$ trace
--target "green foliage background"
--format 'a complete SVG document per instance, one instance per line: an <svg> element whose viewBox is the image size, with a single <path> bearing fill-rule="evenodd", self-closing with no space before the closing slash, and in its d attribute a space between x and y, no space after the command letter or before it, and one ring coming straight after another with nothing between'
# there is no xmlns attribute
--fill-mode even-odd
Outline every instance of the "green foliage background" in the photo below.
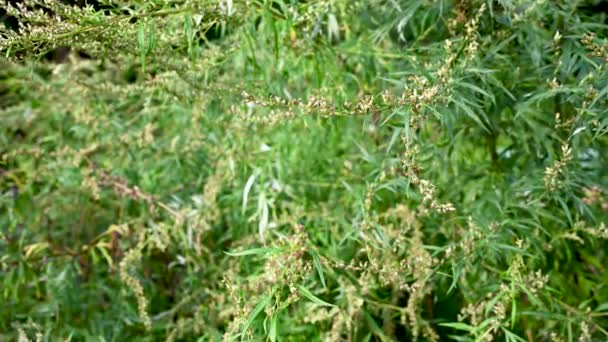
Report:
<svg viewBox="0 0 608 342"><path fill-rule="evenodd" d="M0 339L121 341L130 340L324 340L587 341L608 339L608 226L608 69L607 20L598 0L519 0L255 1L155 0L98 2L83 7L52 1L0 2L6 16L18 20L20 27L0 27L0 250Z"/></svg>

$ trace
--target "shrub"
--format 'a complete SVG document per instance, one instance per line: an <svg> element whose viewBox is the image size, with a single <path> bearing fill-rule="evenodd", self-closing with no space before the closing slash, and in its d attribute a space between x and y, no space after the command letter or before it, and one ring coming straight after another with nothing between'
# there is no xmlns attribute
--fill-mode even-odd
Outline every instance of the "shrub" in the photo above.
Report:
<svg viewBox="0 0 608 342"><path fill-rule="evenodd" d="M321 340L592 341L608 337L608 226L608 133L606 15L597 1L500 0L496 1L199 1L62 2L40 1L0 1L5 25L0 30L0 119L0 266L1 272L0 337L43 340Z"/></svg>

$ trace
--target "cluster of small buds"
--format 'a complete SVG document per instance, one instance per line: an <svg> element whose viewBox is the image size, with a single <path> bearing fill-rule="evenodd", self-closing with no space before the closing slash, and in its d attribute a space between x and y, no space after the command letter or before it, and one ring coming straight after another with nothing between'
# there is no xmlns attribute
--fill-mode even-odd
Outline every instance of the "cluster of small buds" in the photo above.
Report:
<svg viewBox="0 0 608 342"><path fill-rule="evenodd" d="M118 177L110 175L110 174L102 170L99 174L99 184L103 186L111 186L116 194L122 197L130 198L134 200L142 200L149 205L152 212L155 212L155 200L153 196L144 192L136 186L132 187L129 186L127 181Z"/></svg>
<svg viewBox="0 0 608 342"><path fill-rule="evenodd" d="M40 331L41 329L39 325L35 323L32 323L32 328L36 330L35 336L35 340L31 340L29 339L27 334L22 326L17 327L17 341L20 342L31 342L29 341L42 342L43 340L43 335Z"/></svg>
<svg viewBox="0 0 608 342"><path fill-rule="evenodd" d="M152 229L151 230L149 239L150 241L156 249L164 253L169 246L171 242L171 228L172 226L162 222L158 224L151 222L150 224Z"/></svg>
<svg viewBox="0 0 608 342"><path fill-rule="evenodd" d="M216 202L216 199L222 187L223 177L222 167L218 167L216 171L208 178L203 190L203 202L205 206L205 215L209 220L214 221L218 220L220 215L219 207Z"/></svg>
<svg viewBox="0 0 608 342"><path fill-rule="evenodd" d="M26 334L22 328L19 328L17 329L18 333L18 342L29 342L29 340Z"/></svg>
<svg viewBox="0 0 608 342"><path fill-rule="evenodd" d="M276 96L270 96L266 99L253 96L244 91L241 95L248 109L247 115L239 115L248 122L272 125L282 121L294 118L298 116L297 112L304 113L316 113L323 117L346 116L366 115L371 112L379 109L374 103L376 97L369 95L362 96L355 102L346 101L341 105L336 105L322 97L311 95L305 101L297 99L286 99ZM252 115L253 110L256 106L271 109L268 115L262 117ZM232 111L236 113L240 112L233 106Z"/></svg>
<svg viewBox="0 0 608 342"><path fill-rule="evenodd" d="M598 97L599 93L599 90L592 85L590 84L588 87L584 97L583 106L587 108L588 104Z"/></svg>
<svg viewBox="0 0 608 342"><path fill-rule="evenodd" d="M554 62L556 65L554 72L556 75L561 69L562 64L561 53L561 47L562 39L563 37L559 31L556 31L553 37L553 56Z"/></svg>
<svg viewBox="0 0 608 342"><path fill-rule="evenodd" d="M324 265L330 268L333 268L345 270L361 272L365 270L367 265L367 263L363 262L359 262L355 260L351 260L348 264L343 261L333 261L328 259L324 257L321 258L321 259Z"/></svg>
<svg viewBox="0 0 608 342"><path fill-rule="evenodd" d="M327 321L334 318L338 314L340 310L338 307L332 307L331 309L324 307L315 305L310 307L309 311L309 315L306 315L303 319L304 323L314 324L318 324L322 322Z"/></svg>
<svg viewBox="0 0 608 342"><path fill-rule="evenodd" d="M101 197L101 191L98 182L95 178L94 172L92 170L85 168L80 170L82 178L81 186L86 189L90 191L91 195L95 200L99 200Z"/></svg>
<svg viewBox="0 0 608 342"><path fill-rule="evenodd" d="M455 52L452 52L452 48L453 44L451 40L447 39L446 38L444 48L448 56L448 57L442 64L436 73L438 78L440 82L444 87L448 86L452 79L451 75L452 73L453 65L456 61L457 55Z"/></svg>
<svg viewBox="0 0 608 342"><path fill-rule="evenodd" d="M419 178L418 174L421 172L421 168L415 161L414 157L418 150L416 145L412 146L407 140L405 136L401 136L405 146L404 158L402 160L402 166L404 170L405 176L409 178L410 182L414 185L418 187L423 199L423 203L428 205L429 208L439 213L444 214L450 212L455 211L455 207L450 203L440 203L437 199L435 186L428 180Z"/></svg>
<svg viewBox="0 0 608 342"><path fill-rule="evenodd" d="M480 323L483 315L484 310L485 302L481 301L476 305L470 303L466 306L462 307L459 314L457 316L457 320L461 322L467 320L471 323L471 325L475 326Z"/></svg>
<svg viewBox="0 0 608 342"><path fill-rule="evenodd" d="M456 29L461 25L466 22L466 17L467 9L465 6L466 3L463 1L456 1L456 5L452 11L454 15L448 20L448 29L451 35L456 35Z"/></svg>
<svg viewBox="0 0 608 342"><path fill-rule="evenodd" d="M519 10L513 13L513 21L516 22L521 22L525 20L531 16L539 7L545 3L546 3L546 0L534 0L530 1L522 2L525 3L525 9L524 7L523 11Z"/></svg>
<svg viewBox="0 0 608 342"><path fill-rule="evenodd" d="M153 196L143 191L137 186L132 187L128 185L128 181L122 178L112 175L106 171L98 168L95 164L90 162L89 167L92 171L90 174L92 179L96 181L98 185L111 187L115 193L119 196L145 202L148 206L151 213L156 214L157 210L157 206L163 209L175 219L177 223L183 223L183 215L163 202L159 201Z"/></svg>
<svg viewBox="0 0 608 342"><path fill-rule="evenodd" d="M444 254L444 259L447 259L445 260L452 258L455 254L457 246L452 244L451 244L445 249Z"/></svg>
<svg viewBox="0 0 608 342"><path fill-rule="evenodd" d="M410 240L411 247L407 258L406 259L408 269L415 280L413 284L409 285L409 299L405 311L414 339L420 334L420 329L424 324L418 309L429 291L431 290L427 283L430 275L433 271L433 267L439 262L424 248L423 235L418 224L414 224L412 236Z"/></svg>
<svg viewBox="0 0 608 342"><path fill-rule="evenodd" d="M395 258L389 257L385 257L386 260L375 262L369 267L371 271L375 274L380 284L384 286L394 286L399 288L405 285L403 274L404 274L404 267L406 263L402 261L401 263ZM371 279L373 274L369 274ZM371 283L369 280L367 284Z"/></svg>
<svg viewBox="0 0 608 342"><path fill-rule="evenodd" d="M508 274L511 279L515 279L519 281L522 279L522 272L525 268L525 264L523 258L520 254L516 254L512 261L511 262L510 266L507 272Z"/></svg>
<svg viewBox="0 0 608 342"><path fill-rule="evenodd" d="M312 25L322 19L319 17L324 13L329 12L331 7L331 2L326 0L321 0L313 3L309 6L307 6L305 12L297 12L294 8L291 13L292 19L300 25L304 27L304 30L308 31L312 30Z"/></svg>
<svg viewBox="0 0 608 342"><path fill-rule="evenodd" d="M595 33L584 34L581 39L581 43L590 51L590 55L594 57L598 57L603 59L604 63L608 63L608 45L600 45L595 42Z"/></svg>
<svg viewBox="0 0 608 342"><path fill-rule="evenodd" d="M421 179L418 184L420 192L423 196L423 203L430 203L430 208L442 214L454 211L455 210L454 206L450 203L444 203L446 204L439 203L436 199L436 193L435 186L425 179Z"/></svg>
<svg viewBox="0 0 608 342"><path fill-rule="evenodd" d="M119 267L121 280L125 283L126 287L132 290L135 295L137 303L139 317L147 330L150 330L152 325L151 319L147 311L148 303L147 299L145 296L143 287L138 279L129 273L129 268L140 260L142 256L141 252L145 241L145 236L141 235L138 244L127 252L121 261Z"/></svg>
<svg viewBox="0 0 608 342"><path fill-rule="evenodd" d="M557 129L564 128L568 128L572 126L575 123L576 117L573 117L565 121L562 120L561 114L560 112L556 112L555 115L555 126L553 126Z"/></svg>
<svg viewBox="0 0 608 342"><path fill-rule="evenodd" d="M580 329L579 335L578 342L591 342L592 340L591 332L590 332L588 324L584 321L582 321L579 326L579 331Z"/></svg>
<svg viewBox="0 0 608 342"><path fill-rule="evenodd" d="M406 205L402 204L398 204L394 207L390 208L378 215L378 219L383 221L384 226L391 228L386 230L386 235L392 239L394 247L402 248L402 247L406 246L405 241L406 238L411 229L416 222L415 211L411 209ZM389 222L396 221L394 225Z"/></svg>
<svg viewBox="0 0 608 342"><path fill-rule="evenodd" d="M549 86L552 90L558 90L561 86L557 79L557 78L553 77L555 78L552 79L548 82Z"/></svg>
<svg viewBox="0 0 608 342"><path fill-rule="evenodd" d="M405 309L405 316L407 317L407 321L410 327L413 338L416 340L420 334L421 327L423 326L423 322L420 316L420 312L419 308L425 297L428 290L426 285L427 285L425 280L419 280L412 284L409 288L409 296L407 305Z"/></svg>
<svg viewBox="0 0 608 342"><path fill-rule="evenodd" d="M540 290L544 289L549 280L549 276L547 275L543 275L541 271L537 270L538 271L528 274L525 278L525 282L530 290L530 292L534 294L536 293Z"/></svg>
<svg viewBox="0 0 608 342"><path fill-rule="evenodd" d="M408 79L413 85L406 87L399 102L409 105L412 111L410 118L410 127L413 129L419 127L419 123L422 119L421 115L422 115L421 111L424 106L434 103L438 100L438 96L443 88L441 84L435 84L431 86L427 78L416 75L412 75Z"/></svg>
<svg viewBox="0 0 608 342"><path fill-rule="evenodd" d="M139 147L142 148L151 145L154 141L154 131L155 127L154 127L153 123L147 123L139 136L138 143Z"/></svg>
<svg viewBox="0 0 608 342"><path fill-rule="evenodd" d="M553 342L565 342L564 338L561 336L560 336L555 332L551 332L550 337L549 335L549 340Z"/></svg>
<svg viewBox="0 0 608 342"><path fill-rule="evenodd" d="M414 275L414 277L419 278L428 275L428 271L433 267L439 263L439 261L428 254L428 252L420 253L420 249L416 248L412 248L413 250L410 257L409 255L407 259L401 261L403 266L409 273Z"/></svg>
<svg viewBox="0 0 608 342"><path fill-rule="evenodd" d="M71 159L73 167L79 167L82 161L84 160L91 154L98 150L100 146L99 145L98 143L94 143L89 146L78 150L78 151L73 154L73 158Z"/></svg>
<svg viewBox="0 0 608 342"><path fill-rule="evenodd" d="M474 222L473 218L469 216L467 221L468 229L465 233L463 238L457 246L463 251L464 256L471 256L476 246L477 242L484 239L484 234L479 226Z"/></svg>
<svg viewBox="0 0 608 342"><path fill-rule="evenodd" d="M588 227L585 222L581 221L575 223L574 230L577 231L582 231L591 236L596 238L607 239L608 239L608 227L605 222L601 222L598 227Z"/></svg>
<svg viewBox="0 0 608 342"><path fill-rule="evenodd" d="M287 298L286 303L288 305L298 302L301 298L301 295L299 291L296 287L291 284L289 286L289 294Z"/></svg>
<svg viewBox="0 0 608 342"><path fill-rule="evenodd" d="M560 159L555 161L552 166L545 168L544 178L545 186L549 191L554 191L558 189L560 185L560 176L565 172L565 168L568 163L572 160L572 150L567 144L563 144L561 149L562 151L562 155Z"/></svg>
<svg viewBox="0 0 608 342"><path fill-rule="evenodd" d="M293 226L294 234L279 240L275 245L283 252L270 255L264 265L265 271L262 276L257 277L254 281L249 282L246 286L248 292L258 294L263 292L275 285L286 285L291 290L286 303L292 303L300 299L300 294L297 289L296 285L300 283L312 272L313 268L312 263L305 258L308 248L308 238L302 225L297 224Z"/></svg>
<svg viewBox="0 0 608 342"><path fill-rule="evenodd" d="M583 193L584 195L582 199L585 204L590 205L594 205L600 203L601 203L604 198L604 191L598 187L597 186L593 186L591 187L587 187L583 189Z"/></svg>
<svg viewBox="0 0 608 342"><path fill-rule="evenodd" d="M567 232L560 235L560 237L564 239L575 241L581 244L584 244L584 239L579 236L576 232Z"/></svg>
<svg viewBox="0 0 608 342"><path fill-rule="evenodd" d="M478 326L489 320L490 320L489 326L486 330L481 332L477 340L482 341L493 341L501 326L507 317L507 308L509 297L503 296L504 290L501 285L501 293L496 294L492 292L487 293L486 298L476 302L476 304L470 303L465 307L463 307L457 316L457 320L461 322L466 320L473 326ZM496 296L501 298L495 301Z"/></svg>
<svg viewBox="0 0 608 342"><path fill-rule="evenodd" d="M231 301L232 305L231 305L233 309L236 309L236 313L235 316L240 317L246 317L246 312L243 306L243 302L241 298L237 293L239 289L237 285L233 283L232 279L234 278L234 274L229 271L224 274L222 278L222 282L227 291Z"/></svg>
<svg viewBox="0 0 608 342"><path fill-rule="evenodd" d="M561 47L559 46L562 40L562 36L563 37L559 31L556 31L553 38L553 42L556 49L558 49Z"/></svg>
<svg viewBox="0 0 608 342"><path fill-rule="evenodd" d="M361 309L365 303L363 299L355 286L349 283L347 286L343 284L343 288L345 288L345 292L348 304L349 303L347 311L348 316L352 321L361 311Z"/></svg>
<svg viewBox="0 0 608 342"><path fill-rule="evenodd" d="M440 337L436 331L433 328L432 324L428 322L423 322L422 329L422 333L423 339L424 341L435 342L440 341Z"/></svg>
<svg viewBox="0 0 608 342"><path fill-rule="evenodd" d="M371 209L372 204L375 193L376 183L371 183L373 184L368 185L367 189L364 204L364 208L366 214L367 212L367 215L370 215Z"/></svg>
<svg viewBox="0 0 608 342"><path fill-rule="evenodd" d="M78 41L78 34L84 24L79 18L85 18L92 13L92 9L63 5L58 2L46 1L42 3L38 1L37 6L31 6L31 2L27 1L23 2L6 2L2 3L2 8L6 10L7 14L16 18L19 20L19 27L17 32L13 32L9 30L3 32L0 42L0 50L10 49L11 47L24 48L35 48L42 45L46 48L50 46L71 46ZM93 30L93 26L90 26L89 32ZM40 44L45 41L48 44Z"/></svg>
<svg viewBox="0 0 608 342"><path fill-rule="evenodd" d="M335 315L329 332L327 335L327 341L343 341L344 339L342 335L342 333L346 324L346 320L345 315L340 314L336 314L338 315Z"/></svg>
<svg viewBox="0 0 608 342"><path fill-rule="evenodd" d="M502 301L498 301L494 307L493 310L497 320L501 321L505 319L506 317L506 309L505 305Z"/></svg>
<svg viewBox="0 0 608 342"><path fill-rule="evenodd" d="M521 238L517 238L515 241L515 246L520 249L522 250L526 250L529 246L529 242L526 240Z"/></svg>
<svg viewBox="0 0 608 342"><path fill-rule="evenodd" d="M174 342L177 340L182 340L187 333L191 332L199 336L204 331L205 325L204 323L205 321L201 314L201 310L197 310L194 317L183 318L183 317L178 318L174 325L172 329L166 337L165 342Z"/></svg>
<svg viewBox="0 0 608 342"><path fill-rule="evenodd" d="M477 33L479 22L486 9L486 5L487 4L483 3L474 17L465 24L466 32L465 36L468 42L465 52L468 58L471 58L476 55L479 45Z"/></svg>
<svg viewBox="0 0 608 342"><path fill-rule="evenodd" d="M393 105L398 104L400 103L400 99L397 98L390 90L386 89L381 93L381 98L383 103L387 105Z"/></svg>

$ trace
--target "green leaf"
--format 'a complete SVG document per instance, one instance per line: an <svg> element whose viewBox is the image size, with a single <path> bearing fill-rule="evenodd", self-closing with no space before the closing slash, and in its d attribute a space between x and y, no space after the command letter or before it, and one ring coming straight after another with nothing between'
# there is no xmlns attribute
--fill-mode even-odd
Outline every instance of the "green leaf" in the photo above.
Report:
<svg viewBox="0 0 608 342"><path fill-rule="evenodd" d="M526 340L518 336L512 332L507 329L503 327L501 327L501 328L505 334L505 338L506 337L508 341L527 342Z"/></svg>
<svg viewBox="0 0 608 342"><path fill-rule="evenodd" d="M255 248L242 251L232 252L223 252L226 254L232 256L238 256L259 255L263 255L279 251L279 249L275 248L265 247L261 247L263 248Z"/></svg>
<svg viewBox="0 0 608 342"><path fill-rule="evenodd" d="M24 220L28 221L32 218L34 213L35 213L35 209L34 202L31 196L27 193L20 193L17 197L14 202L14 208L16 213Z"/></svg>
<svg viewBox="0 0 608 342"><path fill-rule="evenodd" d="M258 199L259 222L258 227L258 231L260 239L264 244L265 238L265 233L268 227L269 223L269 205L266 199L264 192L260 192Z"/></svg>
<svg viewBox="0 0 608 342"><path fill-rule="evenodd" d="M270 302L271 296L265 296L256 306L252 311L249 316L247 320L244 324L241 333L241 341L243 341L244 336L246 336L249 329L249 328L255 319L266 307Z"/></svg>
<svg viewBox="0 0 608 342"><path fill-rule="evenodd" d="M304 287L300 285L296 285L297 288L303 296L315 303L319 305L326 306L334 307L335 305L326 302L320 299L313 294L307 289Z"/></svg>
<svg viewBox="0 0 608 342"><path fill-rule="evenodd" d="M495 102L495 98L494 96L483 89L474 84L466 82L457 82L456 84L459 86L469 89L486 97L492 102L494 103Z"/></svg>
<svg viewBox="0 0 608 342"><path fill-rule="evenodd" d="M188 45L191 46L194 35L193 30L193 22L192 15L189 11L185 16L184 23L184 31Z"/></svg>
<svg viewBox="0 0 608 342"><path fill-rule="evenodd" d="M137 38L139 54L141 69L142 69L142 73L145 73L145 68L146 58L145 60L146 55L147 47L145 39L145 25L144 21L140 21L138 24L137 33Z"/></svg>
<svg viewBox="0 0 608 342"><path fill-rule="evenodd" d="M608 311L608 302L605 302L597 306L594 310L596 312Z"/></svg>
<svg viewBox="0 0 608 342"><path fill-rule="evenodd" d="M277 339L277 316L276 314L272 316L270 323L270 327L268 335L269 335L269 339L273 342L275 342Z"/></svg>
<svg viewBox="0 0 608 342"><path fill-rule="evenodd" d="M249 193L251 189L252 188L258 173L257 170L248 178L243 191L242 206L242 214L244 214L247 208L248 199Z"/></svg>
<svg viewBox="0 0 608 342"><path fill-rule="evenodd" d="M474 327L471 326L465 323L459 322L453 322L451 323L439 323L440 326L442 326L464 331L470 332L474 330Z"/></svg>
<svg viewBox="0 0 608 342"><path fill-rule="evenodd" d="M468 116L476 122L480 128L491 134L491 131L487 126L480 118L470 107L463 103L459 101L453 100L450 101L453 103L459 108Z"/></svg>
<svg viewBox="0 0 608 342"><path fill-rule="evenodd" d="M321 282L324 289L326 289L327 288L325 280L323 268L319 257L317 253L313 251L309 252L312 256L313 260L313 264L317 271Z"/></svg>
<svg viewBox="0 0 608 342"><path fill-rule="evenodd" d="M148 26L149 35L148 44L146 50L146 55L149 55L154 49L156 45L156 27L154 23L154 21L149 21Z"/></svg>
<svg viewBox="0 0 608 342"><path fill-rule="evenodd" d="M145 52L147 48L145 40L145 25L144 21L140 21L138 22L137 33L137 38L139 53L141 55L145 55Z"/></svg>
<svg viewBox="0 0 608 342"><path fill-rule="evenodd" d="M364 314L369 327L372 331L375 336L379 337L381 341L391 341L391 339L387 336L384 333L380 327L376 322L373 317L369 314L367 310L364 310Z"/></svg>

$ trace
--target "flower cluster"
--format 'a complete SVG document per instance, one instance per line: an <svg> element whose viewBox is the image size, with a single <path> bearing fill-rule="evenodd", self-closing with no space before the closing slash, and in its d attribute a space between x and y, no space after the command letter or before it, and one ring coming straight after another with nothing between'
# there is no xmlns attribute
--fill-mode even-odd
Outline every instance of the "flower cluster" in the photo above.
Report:
<svg viewBox="0 0 608 342"><path fill-rule="evenodd" d="M276 96L270 96L266 99L253 96L243 90L242 96L247 108L247 114L240 114L236 107L232 107L232 111L248 122L265 124L271 126L283 121L295 118L302 114L317 114L323 117L365 115L373 111L379 109L374 104L374 97L370 95L361 96L358 101L354 102L346 101L339 106L322 97L313 95L309 96L306 100L294 99L287 99ZM256 107L269 108L270 112L266 115L262 116L257 116L252 113Z"/></svg>
<svg viewBox="0 0 608 342"><path fill-rule="evenodd" d="M545 186L549 191L556 191L560 187L561 183L561 177L565 172L565 168L568 163L572 160L572 150L568 145L564 144L561 149L562 151L562 155L560 159L555 161L552 166L545 168L544 178Z"/></svg>
<svg viewBox="0 0 608 342"><path fill-rule="evenodd" d="M595 37L596 37L595 33L584 34L581 39L581 43L590 51L590 55L594 57L598 57L602 59L604 63L608 63L608 45L601 45L595 42Z"/></svg>
<svg viewBox="0 0 608 342"><path fill-rule="evenodd" d="M145 235L142 230L140 233L139 240L135 247L134 247L127 252L119 264L120 276L126 287L132 290L136 298L139 316L143 324L147 330L150 330L152 326L152 322L148 312L148 301L145 296L144 289L139 280L134 276L130 274L130 268L142 258L142 250L146 240Z"/></svg>

